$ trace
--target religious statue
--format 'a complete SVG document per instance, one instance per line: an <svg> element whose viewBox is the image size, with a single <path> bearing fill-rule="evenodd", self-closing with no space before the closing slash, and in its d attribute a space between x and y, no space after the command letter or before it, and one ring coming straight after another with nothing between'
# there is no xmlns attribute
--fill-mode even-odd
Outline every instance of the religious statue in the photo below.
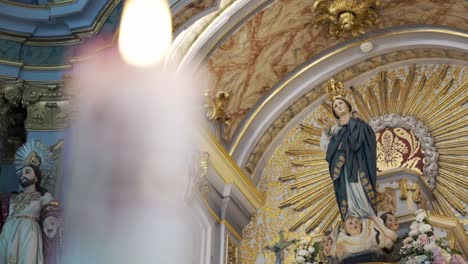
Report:
<svg viewBox="0 0 468 264"><path fill-rule="evenodd" d="M60 238L60 210L58 202L54 201L52 195L45 189L41 185L44 170L49 172L51 161L47 159L51 157L50 153L37 142L34 145L28 142L17 151L16 160L17 170L20 175L20 193L7 193L0 196L1 207L0 208L0 263L11 264L57 264L56 251L58 244L57 240Z"/></svg>
<svg viewBox="0 0 468 264"><path fill-rule="evenodd" d="M375 261L377 259L377 255L383 254L384 250L392 248L394 242L397 238L396 233L386 227L381 219L375 216L363 219L359 219L353 216L348 216L345 222L343 230L339 232L336 245L335 255L340 262L344 259L357 258L354 262L355 263Z"/></svg>
<svg viewBox="0 0 468 264"><path fill-rule="evenodd" d="M332 127L324 128L321 139L321 145L322 149L326 150L326 160L329 165L329 172L333 182L339 210L343 221L349 216L354 216L358 218L366 218L376 215L377 196L376 185L376 177L377 173L376 164L376 139L374 131L367 123L360 119L353 117L353 113L351 103L344 98L345 90L341 83L338 84L332 79L328 89L329 99L332 105L332 113L338 123ZM324 120L324 123L330 123L330 120Z"/></svg>
<svg viewBox="0 0 468 264"><path fill-rule="evenodd" d="M321 148L326 151L326 160L329 165L329 172L333 182L337 204L344 226L338 233L331 250L331 255L339 261L349 258L346 263L356 263L375 260L377 255L384 254L384 250L390 250L397 237L396 233L385 226L381 218L377 218L377 210L378 194L376 190L376 178L377 174L376 161L376 138L373 129L365 122L359 118L355 118L352 109L351 103L345 99L346 93L343 84L332 79L327 90L329 100L332 106L332 113L336 120L336 125L330 125L323 130L321 138ZM321 124L329 124L333 123L326 117L322 117Z"/></svg>
<svg viewBox="0 0 468 264"><path fill-rule="evenodd" d="M330 229L324 233L323 244L323 249L322 249L324 257L326 261L326 263L332 264L339 263L335 255L336 247L336 242L337 236L336 229Z"/></svg>
<svg viewBox="0 0 468 264"><path fill-rule="evenodd" d="M295 239L288 241L285 238L283 229L279 232L279 236L280 240L276 243L270 246L265 246L265 250L273 251L274 252L276 257L275 264L282 264L284 260L284 250L289 246L297 242L297 240Z"/></svg>
<svg viewBox="0 0 468 264"><path fill-rule="evenodd" d="M403 242L404 237L398 237L391 248L385 250L386 254L381 256L379 259L380 261L391 262L397 262L401 259L401 255L399 253L401 246L402 248ZM380 217L383 221L386 227L395 232L397 232L400 226L399 222L395 215L391 212L384 212Z"/></svg>

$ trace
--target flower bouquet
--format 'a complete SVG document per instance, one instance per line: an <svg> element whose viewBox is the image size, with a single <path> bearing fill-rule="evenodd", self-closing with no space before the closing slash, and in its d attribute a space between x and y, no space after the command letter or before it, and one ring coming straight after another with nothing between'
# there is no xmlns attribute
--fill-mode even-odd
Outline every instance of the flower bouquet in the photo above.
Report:
<svg viewBox="0 0 468 264"><path fill-rule="evenodd" d="M443 238L436 238L433 227L429 224L427 213L421 209L415 212L415 221L411 224L408 236L403 241L403 245L399 252L402 257L401 263L410 264L427 264L431 263L436 264L464 264L467 262L460 256L461 252L450 248L447 243Z"/></svg>
<svg viewBox="0 0 468 264"><path fill-rule="evenodd" d="M312 241L302 240L304 241L301 241L298 247L294 250L295 254L295 259L294 264L317 264L316 259L318 254L321 249L321 245L318 241L312 244Z"/></svg>

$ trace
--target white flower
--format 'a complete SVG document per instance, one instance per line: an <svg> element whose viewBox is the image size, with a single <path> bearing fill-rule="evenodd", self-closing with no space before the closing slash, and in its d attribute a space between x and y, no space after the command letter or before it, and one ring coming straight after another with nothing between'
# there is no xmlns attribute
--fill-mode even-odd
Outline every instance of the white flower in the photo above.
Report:
<svg viewBox="0 0 468 264"><path fill-rule="evenodd" d="M305 262L305 258L301 256L298 256L296 259L297 262L300 263L304 263Z"/></svg>
<svg viewBox="0 0 468 264"><path fill-rule="evenodd" d="M434 242L436 241L432 241L428 244L424 245L424 250L427 251L431 251L431 250L436 248L438 247L436 243Z"/></svg>
<svg viewBox="0 0 468 264"><path fill-rule="evenodd" d="M410 227L411 230L418 230L420 225L422 224L415 222L413 222Z"/></svg>
<svg viewBox="0 0 468 264"><path fill-rule="evenodd" d="M415 218L416 221L420 223L424 222L422 221L428 216L424 213L420 213L422 214L418 214Z"/></svg>
<svg viewBox="0 0 468 264"><path fill-rule="evenodd" d="M419 256L415 256L414 259L418 261L420 262L418 263L424 262L428 257L425 255L417 255Z"/></svg>
<svg viewBox="0 0 468 264"><path fill-rule="evenodd" d="M408 235L412 237L413 236L419 235L418 234L418 230L411 230Z"/></svg>
<svg viewBox="0 0 468 264"><path fill-rule="evenodd" d="M432 226L428 224L422 224L419 228L419 232L422 233L426 233L432 230Z"/></svg>
<svg viewBox="0 0 468 264"><path fill-rule="evenodd" d="M415 211L415 215L422 214L420 213L425 213L425 210L423 209L419 209Z"/></svg>
<svg viewBox="0 0 468 264"><path fill-rule="evenodd" d="M315 249L314 247L309 247L308 251L311 253L314 253Z"/></svg>
<svg viewBox="0 0 468 264"><path fill-rule="evenodd" d="M306 256L310 253L306 250L303 249L299 251L298 254L300 256Z"/></svg>

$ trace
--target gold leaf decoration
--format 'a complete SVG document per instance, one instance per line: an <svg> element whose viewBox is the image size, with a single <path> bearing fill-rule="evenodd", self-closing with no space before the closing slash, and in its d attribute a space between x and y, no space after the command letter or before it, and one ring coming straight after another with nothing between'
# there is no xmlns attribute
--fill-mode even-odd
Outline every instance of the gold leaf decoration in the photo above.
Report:
<svg viewBox="0 0 468 264"><path fill-rule="evenodd" d="M351 87L348 93L348 100L352 102L358 113L368 121L372 118L391 113L395 113L404 116L412 115L417 119L422 120L429 129L434 128L437 142L437 136L443 136L447 138L457 138L448 136L452 134L464 133L463 129L467 124L466 116L460 119L460 115L466 112L459 110L466 101L466 95L468 83L457 83L457 87L451 89L455 82L455 78L445 78L453 72L448 65L435 66L439 69L412 65L403 76L400 72L381 72L367 82L357 87ZM299 175L303 177L301 184L294 185L301 195L296 195L294 199L286 199L282 204L282 208L292 207L296 210L307 209L315 199L309 197L309 194L316 193L315 185L309 184L308 177L314 178L320 170L321 175L327 174L328 166L327 162L321 162L318 156L299 155L298 149L306 143L315 149L319 149L319 131L328 125L323 122L323 116L331 116L331 107L327 101L311 115L312 119L308 125L301 125L303 140L288 153L292 159L290 163L296 168L293 174L281 176L283 183L297 178L291 175ZM423 163L423 155L420 142L417 137L411 130L399 127L385 129L376 133L377 147L377 161L378 171L382 171L400 167L411 169L422 173ZM447 148L455 150L468 145L466 137L455 141L448 140L438 143L441 150ZM462 177L465 169L453 166L449 163L441 162L440 170L457 177ZM307 222L312 222L307 225L307 230L312 230L322 224L313 219L322 219L315 214L307 219L301 219L293 224L292 230ZM442 197L438 201L446 208L455 202ZM459 113L455 124L448 123L454 121L450 113ZM334 196L333 190L325 195L323 200ZM338 210L335 205L328 212L333 213ZM429 118L429 114L435 114L439 119ZM460 209L459 203L451 208ZM315 127L309 124L317 124ZM441 155L441 161L445 159ZM310 202L304 202L304 198ZM322 223L326 226L330 223ZM429 73L428 78L425 73ZM301 166L305 170L300 170Z"/></svg>
<svg viewBox="0 0 468 264"><path fill-rule="evenodd" d="M468 189L468 134L466 130L468 119L466 107L468 91L468 67L464 66L454 69L450 66L430 64L422 65L404 66L378 74L357 86L349 88L348 99L360 116L367 122L372 118L389 113L394 113L404 116L413 116L427 127L433 137L439 158L439 174L434 191L435 199L432 203L434 212L450 217L454 217L465 214L463 206L467 204L468 200L466 193ZM241 245L241 263L254 264L260 253L264 255L269 263L274 263L274 254L262 252L262 247L278 239L277 234L280 229L288 230L287 236L291 238L303 236L308 230L314 236L319 235L331 227L337 226L340 219L331 180L329 176L327 162L319 164L319 158L324 158L324 152L320 152L319 144L305 144L306 139L319 139L323 125L316 118L324 113L332 117L330 104L324 103L303 120L301 125L291 131L277 148L265 167L259 182L260 190L266 192L266 202L244 230ZM422 148L418 138L412 131L405 128L392 128L388 133L384 130L378 131L377 135L390 134L388 140L399 145L405 144L407 149L399 166L419 170L423 161ZM294 252L285 252L285 260L292 259ZM403 153L404 147L392 147L398 152ZM401 187L406 190L406 182L400 182ZM308 194L298 199L299 195L306 192Z"/></svg>

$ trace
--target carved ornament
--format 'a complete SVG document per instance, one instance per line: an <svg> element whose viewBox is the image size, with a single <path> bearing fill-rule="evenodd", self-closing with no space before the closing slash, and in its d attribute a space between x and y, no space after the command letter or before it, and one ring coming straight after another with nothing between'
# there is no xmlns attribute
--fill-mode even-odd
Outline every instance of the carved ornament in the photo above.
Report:
<svg viewBox="0 0 468 264"><path fill-rule="evenodd" d="M64 90L64 83L48 84L29 84L25 84L22 100L23 104L28 110L28 114L26 122L26 128L34 130L49 130L64 129L68 128L71 111L71 105L69 99L69 97Z"/></svg>
<svg viewBox="0 0 468 264"><path fill-rule="evenodd" d="M412 116L401 116L397 114L387 114L382 116L373 118L368 124L376 131L379 131L387 127L399 127L409 129L411 129L418 138L424 153L424 160L423 175L431 189L435 188L436 179L438 175L438 161L439 155L434 145L434 139L430 133L429 130L423 123Z"/></svg>
<svg viewBox="0 0 468 264"><path fill-rule="evenodd" d="M215 128L215 133L217 138L219 138L221 134L221 129L222 125L229 125L231 120L230 116L226 112L226 105L229 99L230 95L226 92L220 91L214 99L213 99L208 96L208 92L205 93L205 102L204 106L206 110L206 115L209 120L214 122Z"/></svg>
<svg viewBox="0 0 468 264"><path fill-rule="evenodd" d="M316 26L320 24L328 25L329 34L333 37L339 37L343 35L343 33L349 32L354 36L358 36L361 34L365 34L365 25L374 25L378 19L377 8L381 3L377 0L366 0L362 1L350 0L316 0L313 5L313 10L315 14L315 19L314 23Z"/></svg>

